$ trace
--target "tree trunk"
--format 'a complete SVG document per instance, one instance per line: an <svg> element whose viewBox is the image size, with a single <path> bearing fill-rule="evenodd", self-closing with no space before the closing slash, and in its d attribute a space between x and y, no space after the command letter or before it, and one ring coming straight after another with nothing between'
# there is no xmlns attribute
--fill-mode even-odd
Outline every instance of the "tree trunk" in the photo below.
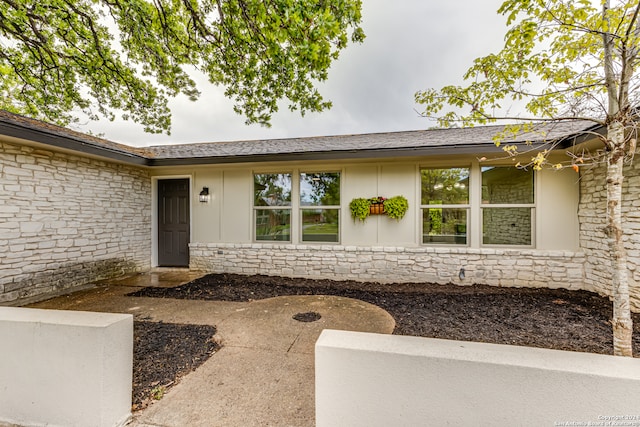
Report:
<svg viewBox="0 0 640 427"><path fill-rule="evenodd" d="M609 124L607 136L613 147L607 157L607 229L609 240L613 282L612 286L613 308L613 335L614 355L632 357L632 322L630 309L627 258L623 240L622 219L622 186L624 178L623 170L624 160L624 128L621 123L615 121Z"/></svg>

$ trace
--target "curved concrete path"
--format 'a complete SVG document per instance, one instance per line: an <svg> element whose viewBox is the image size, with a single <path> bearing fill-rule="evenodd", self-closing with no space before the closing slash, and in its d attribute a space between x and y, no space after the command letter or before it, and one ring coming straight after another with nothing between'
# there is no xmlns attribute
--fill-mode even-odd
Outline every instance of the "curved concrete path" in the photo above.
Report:
<svg viewBox="0 0 640 427"><path fill-rule="evenodd" d="M217 327L216 339L224 346L195 371L187 375L160 400L142 411L135 413L131 425L136 427L291 426L299 427L315 425L314 376L314 345L323 328L382 333L391 333L395 325L393 318L380 307L358 300L332 296L286 296L248 302L200 301L128 297L124 295L143 286L176 286L180 281L180 274L171 272L166 281L162 281L162 274L138 275L125 280L111 281L97 288L58 298L34 305L40 308L49 308L133 313L137 319L180 323L211 324ZM300 322L292 318L296 313L317 312L322 317L314 322ZM183 276L185 283L194 276Z"/></svg>
<svg viewBox="0 0 640 427"><path fill-rule="evenodd" d="M138 426L311 426L315 425L314 396L314 345L321 331L328 328L387 333L392 333L394 322L390 315L376 306L353 299L327 296L294 296L273 298L246 303L232 303L233 309L224 319L217 322L218 338L224 347L194 372L186 377L163 398L138 415L136 421ZM306 323L293 320L293 314L313 311L323 316L318 321Z"/></svg>

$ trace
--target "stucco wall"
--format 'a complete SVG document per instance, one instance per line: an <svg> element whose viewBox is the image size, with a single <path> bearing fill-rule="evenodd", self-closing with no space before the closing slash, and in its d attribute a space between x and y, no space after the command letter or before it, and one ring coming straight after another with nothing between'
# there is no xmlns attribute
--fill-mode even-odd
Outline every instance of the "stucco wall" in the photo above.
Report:
<svg viewBox="0 0 640 427"><path fill-rule="evenodd" d="M607 237L603 231L606 224L606 165L601 165L590 169L585 168L581 175L581 201L579 206L580 234L581 246L586 256L585 273L585 284L587 289L605 295L611 295L611 279L612 275L609 257L609 249ZM632 306L635 311L640 311L640 197L640 165L636 162L625 167L625 179L623 187L623 226L625 246L628 256L630 287Z"/></svg>
<svg viewBox="0 0 640 427"><path fill-rule="evenodd" d="M640 390L640 360L635 358L515 346L346 331L324 330L315 345L316 427L489 426L495 427L586 426L638 426L638 394Z"/></svg>
<svg viewBox="0 0 640 427"><path fill-rule="evenodd" d="M0 142L0 279L0 304L18 304L81 286L95 280L150 267L151 233L151 186L148 172L142 169L90 159L12 143Z"/></svg>

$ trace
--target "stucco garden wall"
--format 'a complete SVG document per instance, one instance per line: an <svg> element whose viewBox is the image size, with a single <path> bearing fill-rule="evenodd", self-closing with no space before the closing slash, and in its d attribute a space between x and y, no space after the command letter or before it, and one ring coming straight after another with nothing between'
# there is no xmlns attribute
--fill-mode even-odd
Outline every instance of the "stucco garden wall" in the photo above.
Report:
<svg viewBox="0 0 640 427"><path fill-rule="evenodd" d="M151 187L149 173L142 169L0 141L0 304L15 305L79 287L96 280L150 267L151 233Z"/></svg>
<svg viewBox="0 0 640 427"><path fill-rule="evenodd" d="M517 249L483 249L438 247L370 247L319 245L265 244L220 244L192 243L190 247L191 263L190 267L195 270L223 273L280 275L294 277L321 278L362 281L395 282L419 282L452 283L470 285L475 283L498 286L567 288L578 289L582 286L584 257L583 253L568 251L550 251ZM462 280L458 276L462 267L466 277Z"/></svg>
<svg viewBox="0 0 640 427"><path fill-rule="evenodd" d="M578 213L580 224L580 242L586 256L585 273L585 284L587 289L605 295L611 295L611 279L612 275L609 257L608 241L604 231L606 223L606 194L605 187L606 165L601 165L593 168L587 169L581 173L581 200ZM625 180L623 188L623 223L625 247L628 255L629 274L632 305L633 311L640 311L640 197L640 166L637 162L625 167Z"/></svg>

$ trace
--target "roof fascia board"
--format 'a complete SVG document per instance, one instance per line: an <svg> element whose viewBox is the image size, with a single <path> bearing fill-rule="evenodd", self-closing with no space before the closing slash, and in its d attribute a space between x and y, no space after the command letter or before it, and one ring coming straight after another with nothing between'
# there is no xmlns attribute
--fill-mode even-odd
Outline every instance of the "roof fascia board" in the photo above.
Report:
<svg viewBox="0 0 640 427"><path fill-rule="evenodd" d="M587 129L579 133L561 139L558 145L559 148L567 149L577 145L581 144L590 140L597 137L595 135L604 136L607 132L607 127L599 124L595 124L594 126Z"/></svg>
<svg viewBox="0 0 640 427"><path fill-rule="evenodd" d="M141 166L148 166L150 159L133 154L111 149L108 147L100 147L83 141L68 137L62 136L39 130L27 128L10 123L0 122L0 134L25 140L45 144L50 146L81 153L84 153L109 159Z"/></svg>
<svg viewBox="0 0 640 427"><path fill-rule="evenodd" d="M250 155L201 157L197 158L160 158L150 159L149 166L153 167L170 166L180 166L204 164L218 164L285 161L302 161L355 159L401 157L413 157L418 156L423 157L449 155L469 155L494 154L503 153L502 149L492 144L475 144L454 146L383 149L334 151ZM542 144L527 145L523 144L515 144L520 148L530 149Z"/></svg>

